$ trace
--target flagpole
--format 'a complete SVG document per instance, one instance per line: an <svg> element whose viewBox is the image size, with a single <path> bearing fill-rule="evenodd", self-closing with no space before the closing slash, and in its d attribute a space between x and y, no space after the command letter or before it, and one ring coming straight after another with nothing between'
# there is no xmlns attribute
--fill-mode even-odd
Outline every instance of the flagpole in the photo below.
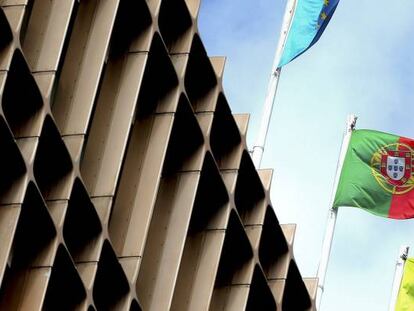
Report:
<svg viewBox="0 0 414 311"><path fill-rule="evenodd" d="M255 143L253 147L252 156L253 162L256 168L260 168L262 157L264 152L264 148L269 127L273 108L278 86L281 71L278 67L286 41L293 17L297 0L287 0L287 2L278 43L273 63L272 72L269 80L267 92L263 108L262 116L258 135Z"/></svg>
<svg viewBox="0 0 414 311"><path fill-rule="evenodd" d="M389 307L389 311L395 311L395 307L397 302L400 286L402 279L404 271L404 267L406 260L408 256L409 248L409 246L401 246L400 249L399 256L396 262L395 272L392 289L390 302Z"/></svg>
<svg viewBox="0 0 414 311"><path fill-rule="evenodd" d="M336 173L333 187L331 197L330 206L325 234L322 247L322 252L317 274L318 280L318 285L316 299L316 306L317 310L320 310L322 295L324 290L324 286L327 270L328 263L331 251L332 244L335 228L337 216L337 209L333 209L333 203L337 189L342 168L345 157L349 144L352 132L354 130L357 118L355 115L349 115L347 119L347 125L342 144L338 160Z"/></svg>

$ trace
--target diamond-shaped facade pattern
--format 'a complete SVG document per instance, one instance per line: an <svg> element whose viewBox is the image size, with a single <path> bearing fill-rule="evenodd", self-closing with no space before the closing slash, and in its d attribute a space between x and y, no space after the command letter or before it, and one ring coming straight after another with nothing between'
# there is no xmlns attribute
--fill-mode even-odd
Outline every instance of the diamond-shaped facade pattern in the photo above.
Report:
<svg viewBox="0 0 414 311"><path fill-rule="evenodd" d="M287 311L314 310L315 279L303 280L294 261L292 248L295 226L279 224L269 198L271 170L255 170L246 147L247 115L232 115L222 88L224 58L208 57L197 30L198 0L0 0L0 310L283 310Z"/></svg>

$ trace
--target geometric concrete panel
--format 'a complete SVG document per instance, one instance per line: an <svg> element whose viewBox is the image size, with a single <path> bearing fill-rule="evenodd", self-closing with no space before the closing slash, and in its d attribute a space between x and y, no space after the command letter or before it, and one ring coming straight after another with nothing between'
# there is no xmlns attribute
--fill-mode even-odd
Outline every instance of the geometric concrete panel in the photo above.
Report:
<svg viewBox="0 0 414 311"><path fill-rule="evenodd" d="M222 86L225 58L208 56L196 27L200 0L58 0L2 0L0 6L0 231L0 310L314 310L315 279L302 279L292 254L295 226L279 224L270 200L271 170L256 170L246 146L248 115L233 115Z"/></svg>

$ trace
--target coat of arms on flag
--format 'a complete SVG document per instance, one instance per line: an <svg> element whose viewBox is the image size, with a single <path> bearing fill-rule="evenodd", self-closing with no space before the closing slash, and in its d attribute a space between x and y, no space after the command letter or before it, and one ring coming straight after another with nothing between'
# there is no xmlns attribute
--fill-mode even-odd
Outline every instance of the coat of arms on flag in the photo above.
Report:
<svg viewBox="0 0 414 311"><path fill-rule="evenodd" d="M378 151L374 153L371 162L372 172L377 181L381 186L384 189L388 192L395 194L402 194L414 188L414 178L412 178L413 169L412 166L413 161L412 157L414 153L412 149L409 145L401 143L394 143L392 144L380 147Z"/></svg>
<svg viewBox="0 0 414 311"><path fill-rule="evenodd" d="M382 155L381 162L381 173L388 182L396 186L402 186L408 181L411 176L412 167L411 162L411 151L388 151Z"/></svg>

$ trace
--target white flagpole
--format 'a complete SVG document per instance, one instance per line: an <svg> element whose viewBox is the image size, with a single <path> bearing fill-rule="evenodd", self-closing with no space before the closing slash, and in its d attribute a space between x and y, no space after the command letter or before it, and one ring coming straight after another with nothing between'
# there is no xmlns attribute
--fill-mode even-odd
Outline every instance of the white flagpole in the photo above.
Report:
<svg viewBox="0 0 414 311"><path fill-rule="evenodd" d="M324 286L331 249L334 233L336 223L337 213L337 209L332 208L337 189L342 168L345 157L349 144L352 132L355 127L356 122L357 118L355 115L349 115L347 119L347 126L345 134L343 140L338 161L334 184L331 196L330 207L328 215L327 225L323 242L322 249L321 257L319 265L317 274L318 280L318 285L316 299L316 306L317 310L320 310L322 295L324 290Z"/></svg>
<svg viewBox="0 0 414 311"><path fill-rule="evenodd" d="M389 307L389 311L395 311L395 307L396 305L399 292L400 286L402 279L404 270L404 266L407 258L409 250L409 246L401 246L398 259L397 259L394 278L393 283L390 302Z"/></svg>
<svg viewBox="0 0 414 311"><path fill-rule="evenodd" d="M272 69L272 73L269 80L268 87L263 109L259 132L252 153L253 162L256 168L260 168L262 157L264 152L264 148L269 127L274 103L277 91L281 69L278 67L286 41L293 17L297 0L287 0L287 2L284 16L280 35L278 45L276 51Z"/></svg>

